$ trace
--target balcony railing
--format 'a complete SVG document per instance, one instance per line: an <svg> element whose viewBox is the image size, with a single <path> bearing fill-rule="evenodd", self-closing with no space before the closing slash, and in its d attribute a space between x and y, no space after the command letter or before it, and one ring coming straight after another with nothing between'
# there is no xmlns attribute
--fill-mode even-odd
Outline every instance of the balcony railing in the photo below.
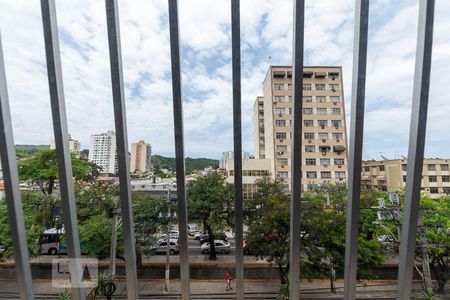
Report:
<svg viewBox="0 0 450 300"><path fill-rule="evenodd" d="M418 33L409 146L404 214L401 238L397 299L410 299L418 216L418 208L426 129L433 32L434 0L420 0ZM344 281L345 285L345 299L355 299L356 291L357 249L360 207L361 173L367 51L369 0L356 0L352 97L349 160L348 201ZM80 258L80 247L77 223L65 105L55 4L55 0L41 0L49 88L61 190L61 196L69 258ZM106 8L110 61L120 185L120 199L123 224L128 299L138 299L136 262L128 155L128 147L118 9L117 0L106 0ZM4 60L0 40L0 129L0 151L4 177L9 222L12 236L18 286L22 299L33 299L31 271L25 236L24 223L6 81ZM299 299L300 255L300 218L302 143L301 133L302 115L304 36L304 22L305 0L294 0L293 78L294 120L294 138L292 142L292 160L290 250L290 299ZM181 293L182 299L190 299L190 281L187 236L187 212L184 157L183 125L178 10L178 0L168 0L172 73L173 108L175 133L178 217L180 235ZM232 61L233 79L233 122L234 144L236 247L236 299L244 299L243 250L242 163L240 25L240 0L231 0ZM83 288L71 288L72 299L85 299ZM77 263L71 271L73 280L80 280L81 265Z"/></svg>

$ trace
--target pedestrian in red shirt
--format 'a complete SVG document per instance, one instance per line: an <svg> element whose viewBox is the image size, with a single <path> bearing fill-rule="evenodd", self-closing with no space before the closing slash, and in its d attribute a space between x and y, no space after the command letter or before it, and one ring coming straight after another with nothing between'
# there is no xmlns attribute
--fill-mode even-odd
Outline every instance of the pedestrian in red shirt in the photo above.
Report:
<svg viewBox="0 0 450 300"><path fill-rule="evenodd" d="M228 291L232 289L231 284L231 275L229 271L227 271L226 274L226 291Z"/></svg>

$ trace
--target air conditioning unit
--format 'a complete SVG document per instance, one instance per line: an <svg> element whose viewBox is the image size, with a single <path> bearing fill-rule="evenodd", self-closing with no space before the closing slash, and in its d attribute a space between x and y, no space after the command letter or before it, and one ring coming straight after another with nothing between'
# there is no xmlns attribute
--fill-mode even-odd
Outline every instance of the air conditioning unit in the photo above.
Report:
<svg viewBox="0 0 450 300"><path fill-rule="evenodd" d="M336 142L340 142L339 138L338 140L337 138Z"/></svg>
<svg viewBox="0 0 450 300"><path fill-rule="evenodd" d="M278 114L279 117L283 117L282 116L281 112L280 114Z"/></svg>
<svg viewBox="0 0 450 300"><path fill-rule="evenodd" d="M278 152L278 155L283 155L285 153L283 152Z"/></svg>
<svg viewBox="0 0 450 300"><path fill-rule="evenodd" d="M338 165L338 168L342 168L342 166L340 165Z"/></svg>
<svg viewBox="0 0 450 300"><path fill-rule="evenodd" d="M332 92L336 92L336 89L332 88L331 90Z"/></svg>
<svg viewBox="0 0 450 300"><path fill-rule="evenodd" d="M338 102L333 102L334 105L337 105Z"/></svg>
<svg viewBox="0 0 450 300"><path fill-rule="evenodd" d="M325 126L321 126L321 129L325 129Z"/></svg>
<svg viewBox="0 0 450 300"><path fill-rule="evenodd" d="M326 142L326 139L322 139L322 142Z"/></svg>
<svg viewBox="0 0 450 300"><path fill-rule="evenodd" d="M284 165L281 165L281 168L284 168Z"/></svg>
<svg viewBox="0 0 450 300"><path fill-rule="evenodd" d="M313 141L310 139L309 138L308 143L311 143Z"/></svg>
<svg viewBox="0 0 450 300"><path fill-rule="evenodd" d="M338 129L339 127L340 126L335 126L335 129Z"/></svg>
<svg viewBox="0 0 450 300"><path fill-rule="evenodd" d="M283 139L280 139L279 142L283 142Z"/></svg>

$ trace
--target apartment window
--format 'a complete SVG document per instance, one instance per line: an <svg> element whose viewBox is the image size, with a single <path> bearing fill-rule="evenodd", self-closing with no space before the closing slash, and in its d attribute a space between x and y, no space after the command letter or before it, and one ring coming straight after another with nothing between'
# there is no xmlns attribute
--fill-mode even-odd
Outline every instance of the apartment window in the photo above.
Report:
<svg viewBox="0 0 450 300"><path fill-rule="evenodd" d="M326 115L327 113L327 109L325 108L317 108L317 114L320 115Z"/></svg>
<svg viewBox="0 0 450 300"><path fill-rule="evenodd" d="M274 114L276 114L280 115L285 114L286 111L285 108L275 108L274 110Z"/></svg>
<svg viewBox="0 0 450 300"><path fill-rule="evenodd" d="M430 171L436 171L436 165L434 164L428 164L427 166L427 170Z"/></svg>
<svg viewBox="0 0 450 300"><path fill-rule="evenodd" d="M329 72L328 75L328 77L334 80L334 79L339 78L339 73L335 72Z"/></svg>
<svg viewBox="0 0 450 300"><path fill-rule="evenodd" d="M289 191L289 185L287 184L281 184L280 186L282 191L286 191L285 192Z"/></svg>
<svg viewBox="0 0 450 300"><path fill-rule="evenodd" d="M340 115L341 113L341 112L340 108L332 108L331 110L331 114L334 115Z"/></svg>
<svg viewBox="0 0 450 300"><path fill-rule="evenodd" d="M428 178L429 182L437 182L437 176L429 176Z"/></svg>
<svg viewBox="0 0 450 300"><path fill-rule="evenodd" d="M275 126L278 127L286 127L286 120L275 120Z"/></svg>
<svg viewBox="0 0 450 300"><path fill-rule="evenodd" d="M292 108L290 106L289 110L289 114L292 114Z"/></svg>
<svg viewBox="0 0 450 300"><path fill-rule="evenodd" d="M402 171L407 171L407 165L406 164L402 164Z"/></svg>
<svg viewBox="0 0 450 300"><path fill-rule="evenodd" d="M319 146L319 152L321 152L323 154L329 153L331 151L331 147L329 146Z"/></svg>
<svg viewBox="0 0 450 300"><path fill-rule="evenodd" d="M307 171L306 174L306 178L314 179L317 178L317 172L315 171Z"/></svg>
<svg viewBox="0 0 450 300"><path fill-rule="evenodd" d="M335 140L342 140L343 138L343 134L341 133L332 133L332 138Z"/></svg>
<svg viewBox="0 0 450 300"><path fill-rule="evenodd" d="M328 126L328 120L318 120L317 122L319 127L324 127Z"/></svg>
<svg viewBox="0 0 450 300"><path fill-rule="evenodd" d="M284 102L285 100L285 96L274 96L274 97L273 101L276 102Z"/></svg>
<svg viewBox="0 0 450 300"><path fill-rule="evenodd" d="M313 145L305 145L305 152L309 152L310 153L315 152L315 146Z"/></svg>
<svg viewBox="0 0 450 300"><path fill-rule="evenodd" d="M403 175L403 182L407 182L406 181L407 176L405 175Z"/></svg>
<svg viewBox="0 0 450 300"><path fill-rule="evenodd" d="M286 171L281 171L277 172L277 178L280 179L287 179L288 177L288 172Z"/></svg>
<svg viewBox="0 0 450 300"><path fill-rule="evenodd" d="M450 176L442 176L441 180L442 178L442 182L450 182Z"/></svg>
<svg viewBox="0 0 450 300"><path fill-rule="evenodd" d="M274 90L284 90L284 84L276 83L273 85Z"/></svg>
<svg viewBox="0 0 450 300"><path fill-rule="evenodd" d="M309 158L305 159L305 161L306 165L310 165L308 166L314 165L315 167L316 163L316 159L314 158Z"/></svg>
<svg viewBox="0 0 450 300"><path fill-rule="evenodd" d="M304 139L308 140L312 140L316 137L315 136L313 132L305 132L304 135Z"/></svg>
<svg viewBox="0 0 450 300"><path fill-rule="evenodd" d="M288 101L291 102L292 102L292 98L293 100L292 96L288 96Z"/></svg>
<svg viewBox="0 0 450 300"><path fill-rule="evenodd" d="M346 174L345 171L336 171L335 174L335 178L340 179L344 179L346 178Z"/></svg>
<svg viewBox="0 0 450 300"><path fill-rule="evenodd" d="M330 164L330 159L326 158L321 158L320 161L320 165L323 166L329 166Z"/></svg>
<svg viewBox="0 0 450 300"><path fill-rule="evenodd" d="M277 158L276 162L278 166L279 165L287 165L288 163L288 159L286 158Z"/></svg>
<svg viewBox="0 0 450 300"><path fill-rule="evenodd" d="M305 128L306 127L313 127L314 125L314 121L312 120L303 120Z"/></svg>
<svg viewBox="0 0 450 300"><path fill-rule="evenodd" d="M312 85L310 84L303 84L303 90L311 90L312 89Z"/></svg>
<svg viewBox="0 0 450 300"><path fill-rule="evenodd" d="M324 179L330 179L331 177L331 172L329 171L321 171L321 178Z"/></svg>
<svg viewBox="0 0 450 300"><path fill-rule="evenodd" d="M316 102L321 103L327 102L326 101L326 96L316 96Z"/></svg>
<svg viewBox="0 0 450 300"><path fill-rule="evenodd" d="M303 96L303 102L307 102L308 103L312 102L312 96Z"/></svg>
<svg viewBox="0 0 450 300"><path fill-rule="evenodd" d="M334 161L334 165L342 165L340 166L344 165L344 159L340 158L335 158ZM365 171L369 171L369 168L367 167L365 167Z"/></svg>
<svg viewBox="0 0 450 300"><path fill-rule="evenodd" d="M330 90L335 91L339 91L339 84L329 84Z"/></svg>
<svg viewBox="0 0 450 300"><path fill-rule="evenodd" d="M287 152L287 147L289 146L285 145L277 145L276 148L278 152Z"/></svg>
<svg viewBox="0 0 450 300"><path fill-rule="evenodd" d="M287 88L288 90L292 90L292 84L287 84Z"/></svg>
<svg viewBox="0 0 450 300"><path fill-rule="evenodd" d="M341 120L331 120L331 123L333 127L340 127L342 123Z"/></svg>
<svg viewBox="0 0 450 300"><path fill-rule="evenodd" d="M287 136L285 132L276 132L276 139L286 139L286 135Z"/></svg>
<svg viewBox="0 0 450 300"><path fill-rule="evenodd" d="M318 139L324 140L328 140L328 136L329 137L328 133L324 133L320 132L319 134L318 132Z"/></svg>
<svg viewBox="0 0 450 300"><path fill-rule="evenodd" d="M430 187L430 194L438 194L439 192L437 187Z"/></svg>
<svg viewBox="0 0 450 300"><path fill-rule="evenodd" d="M379 171L385 171L385 167L386 166L383 165L379 166Z"/></svg>
<svg viewBox="0 0 450 300"><path fill-rule="evenodd" d="M440 167L441 171L448 171L449 169L449 165L447 164L441 164Z"/></svg>
<svg viewBox="0 0 450 300"><path fill-rule="evenodd" d="M332 103L336 103L340 102L340 97L338 96L330 96L330 102Z"/></svg>
<svg viewBox="0 0 450 300"><path fill-rule="evenodd" d="M315 84L316 91L317 90L325 90L325 84Z"/></svg>
<svg viewBox="0 0 450 300"><path fill-rule="evenodd" d="M303 111L304 114L307 115L312 115L313 113L313 108L304 108Z"/></svg>

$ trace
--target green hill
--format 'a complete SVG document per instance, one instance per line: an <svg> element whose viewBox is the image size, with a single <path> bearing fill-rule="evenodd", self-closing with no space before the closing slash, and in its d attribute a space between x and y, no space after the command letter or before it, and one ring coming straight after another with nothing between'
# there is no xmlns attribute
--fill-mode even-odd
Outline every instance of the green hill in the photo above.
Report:
<svg viewBox="0 0 450 300"><path fill-rule="evenodd" d="M195 171L202 170L207 167L212 166L215 170L219 165L219 161L214 159L200 158L192 158L188 157L185 161L186 167L186 172L191 173ZM152 164L155 169L168 169L175 172L175 158L171 157L166 157L159 155L152 155Z"/></svg>
<svg viewBox="0 0 450 300"><path fill-rule="evenodd" d="M39 151L46 150L47 150L51 147L48 145L16 145L16 152L18 157L26 157L32 155L37 152Z"/></svg>

